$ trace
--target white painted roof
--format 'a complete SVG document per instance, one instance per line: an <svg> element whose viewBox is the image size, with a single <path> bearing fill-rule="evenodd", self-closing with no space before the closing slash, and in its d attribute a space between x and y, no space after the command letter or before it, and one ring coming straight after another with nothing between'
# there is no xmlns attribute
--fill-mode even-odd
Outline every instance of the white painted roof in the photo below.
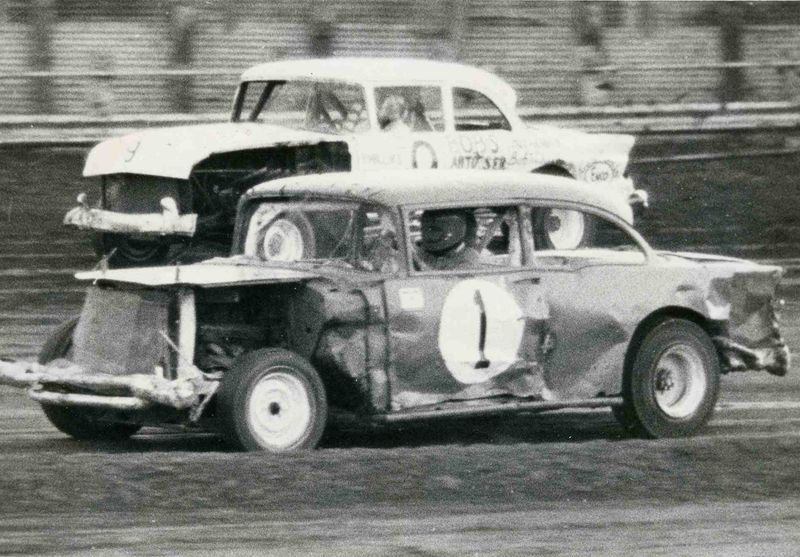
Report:
<svg viewBox="0 0 800 557"><path fill-rule="evenodd" d="M569 178L507 171L459 170L393 170L389 171L359 171L298 176L274 180L251 188L246 195L251 198L268 197L324 197L361 199L389 206L420 204L434 204L487 203L517 200L536 200L559 203L579 203L613 214L632 224L632 210L626 199L595 184L589 184Z"/></svg>
<svg viewBox="0 0 800 557"><path fill-rule="evenodd" d="M486 93L494 99L513 109L516 104L516 93L510 85L496 75L476 67L456 63L407 58L363 58L336 58L289 60L266 63L251 67L242 74L241 81L292 80L301 79L327 81L341 81L364 84L380 85L447 84L460 87L469 87Z"/></svg>

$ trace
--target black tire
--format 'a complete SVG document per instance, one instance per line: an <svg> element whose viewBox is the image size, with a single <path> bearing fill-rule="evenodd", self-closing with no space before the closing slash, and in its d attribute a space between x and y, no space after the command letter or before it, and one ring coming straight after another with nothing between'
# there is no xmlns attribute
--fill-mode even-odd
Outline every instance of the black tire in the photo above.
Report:
<svg viewBox="0 0 800 557"><path fill-rule="evenodd" d="M708 422L713 413L719 394L720 370L718 356L709 336L698 324L682 319L667 319L650 330L644 338L623 378L623 406L613 408L613 413L628 434L651 438L684 437L693 435Z"/></svg>
<svg viewBox="0 0 800 557"><path fill-rule="evenodd" d="M142 426L135 424L121 423L107 420L105 411L93 408L45 404L41 404L44 413L53 426L62 432L78 440L113 441L123 440L128 438L139 430ZM79 318L72 318L59 326L44 344L38 356L39 363L46 364L67 357L71 351L73 334Z"/></svg>
<svg viewBox="0 0 800 557"><path fill-rule="evenodd" d="M250 352L238 358L230 370L224 374L217 396L221 433L229 444L243 450L282 453L315 448L319 443L326 426L328 414L327 398L323 382L316 371L307 360L288 350L277 348L269 348ZM296 403L291 407L286 404L288 394L294 395L291 400Z"/></svg>
<svg viewBox="0 0 800 557"><path fill-rule="evenodd" d="M119 234L101 234L95 236L93 242L95 253L100 257L110 256L108 262L110 267L119 268L145 266L157 266L167 263L170 248L170 244L160 239L137 239Z"/></svg>

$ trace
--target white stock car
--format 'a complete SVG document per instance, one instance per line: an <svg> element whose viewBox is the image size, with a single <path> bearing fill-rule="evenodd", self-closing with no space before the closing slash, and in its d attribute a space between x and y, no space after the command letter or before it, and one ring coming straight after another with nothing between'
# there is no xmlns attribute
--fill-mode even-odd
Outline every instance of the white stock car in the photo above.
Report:
<svg viewBox="0 0 800 557"><path fill-rule="evenodd" d="M496 169L564 175L594 184L632 203L646 203L646 193L636 190L625 172L634 137L621 135L590 134L547 126L527 126L516 112L517 95L511 86L493 74L467 65L410 59L370 58L339 58L266 63L245 70L235 96L230 123L150 129L101 142L88 155L83 176L101 178L99 201L91 205L83 193L79 205L66 215L65 224L93 232L98 255L106 255L114 265L151 264L172 260L190 261L229 251L236 204L241 194L255 184L284 176L339 171L420 168ZM577 246L590 232L575 212L561 211L555 214L547 235L554 246L567 248Z"/></svg>

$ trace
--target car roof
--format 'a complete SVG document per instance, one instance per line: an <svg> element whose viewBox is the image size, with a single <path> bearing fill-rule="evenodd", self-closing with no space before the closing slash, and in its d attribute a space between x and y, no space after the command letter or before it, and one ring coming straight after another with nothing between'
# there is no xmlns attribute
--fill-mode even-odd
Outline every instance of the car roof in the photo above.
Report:
<svg viewBox="0 0 800 557"><path fill-rule="evenodd" d="M580 182L570 178L508 171L476 170L409 170L377 171L373 170L306 175L277 179L251 188L245 196L249 199L274 197L356 199L389 206L412 205L500 204L505 201L536 200L558 203L578 203L613 214L629 223L632 223L632 210L624 197L599 185Z"/></svg>
<svg viewBox="0 0 800 557"><path fill-rule="evenodd" d="M516 105L516 93L508 83L494 74L479 68L458 63L409 58L354 57L348 58L331 58L288 60L265 63L251 67L242 74L241 81L310 79L324 81L347 81L365 84L452 84L458 86L469 87L490 93L494 98L511 107Z"/></svg>

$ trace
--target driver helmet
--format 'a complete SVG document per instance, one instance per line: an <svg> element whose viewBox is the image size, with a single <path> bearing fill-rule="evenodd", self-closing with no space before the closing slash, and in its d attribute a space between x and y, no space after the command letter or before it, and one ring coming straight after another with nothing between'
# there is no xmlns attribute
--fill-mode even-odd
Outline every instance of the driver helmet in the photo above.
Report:
<svg viewBox="0 0 800 557"><path fill-rule="evenodd" d="M430 253L441 254L454 249L463 244L468 244L474 240L476 232L476 221L473 213L465 209L446 209L425 211L421 218L421 248Z"/></svg>

